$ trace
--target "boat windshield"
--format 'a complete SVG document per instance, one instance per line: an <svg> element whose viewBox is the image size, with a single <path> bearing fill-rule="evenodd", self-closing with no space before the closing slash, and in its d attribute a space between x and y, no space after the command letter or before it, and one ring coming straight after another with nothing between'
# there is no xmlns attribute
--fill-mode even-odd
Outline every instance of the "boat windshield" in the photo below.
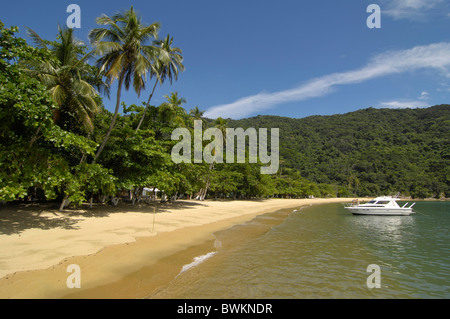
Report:
<svg viewBox="0 0 450 319"><path fill-rule="evenodd" d="M367 203L369 204L373 204L377 202L375 200L371 200Z"/></svg>
<svg viewBox="0 0 450 319"><path fill-rule="evenodd" d="M386 205L384 204L388 204L391 202L389 201L378 201L377 204Z"/></svg>

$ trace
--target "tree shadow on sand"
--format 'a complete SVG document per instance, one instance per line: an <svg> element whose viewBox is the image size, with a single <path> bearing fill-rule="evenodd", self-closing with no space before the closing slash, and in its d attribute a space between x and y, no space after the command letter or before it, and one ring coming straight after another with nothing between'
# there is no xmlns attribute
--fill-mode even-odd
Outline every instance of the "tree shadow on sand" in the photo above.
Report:
<svg viewBox="0 0 450 319"><path fill-rule="evenodd" d="M12 206L8 205L8 207L0 209L0 235L6 235L19 234L28 229L38 229L47 230L55 228L72 229L77 229L76 224L78 220L50 211L52 210L43 209L34 205L33 207L27 206Z"/></svg>
<svg viewBox="0 0 450 319"><path fill-rule="evenodd" d="M201 202L190 200L181 200L174 202L160 203L158 202L144 203L132 205L131 203L121 202L115 207L107 204L95 203L91 209L87 203L75 208L69 208L60 213L56 205L51 203L45 204L14 204L0 205L0 235L8 235L19 234L29 229L35 229L48 230L58 228L69 230L78 230L77 224L81 221L87 218L104 218L117 213L143 213L147 214L174 213L181 212L186 209L193 209L208 205L207 201Z"/></svg>

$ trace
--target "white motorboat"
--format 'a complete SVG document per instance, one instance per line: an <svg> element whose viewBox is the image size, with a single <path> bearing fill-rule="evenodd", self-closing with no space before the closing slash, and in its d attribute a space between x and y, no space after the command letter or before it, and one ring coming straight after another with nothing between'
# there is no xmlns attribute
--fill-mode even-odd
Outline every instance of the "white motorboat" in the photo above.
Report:
<svg viewBox="0 0 450 319"><path fill-rule="evenodd" d="M360 204L358 200L354 200L351 205L344 208L347 209L354 215L376 215L399 216L406 216L415 212L411 208L416 204L414 203L407 207L408 203L404 204L401 208L396 201L399 199L391 197L385 197L378 197L366 203Z"/></svg>

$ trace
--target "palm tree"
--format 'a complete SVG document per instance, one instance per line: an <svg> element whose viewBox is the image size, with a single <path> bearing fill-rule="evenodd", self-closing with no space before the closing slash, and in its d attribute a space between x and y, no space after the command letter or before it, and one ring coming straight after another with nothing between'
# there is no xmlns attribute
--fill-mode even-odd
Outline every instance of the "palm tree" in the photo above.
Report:
<svg viewBox="0 0 450 319"><path fill-rule="evenodd" d="M77 121L80 126L90 133L93 129L93 125L92 120L95 114L99 111L98 100L99 95L93 84L83 79L83 75L89 74L89 67L85 62L90 56L90 54L84 54L85 44L75 38L73 29L63 28L58 25L59 34L58 38L59 42L52 42L43 40L36 32L28 27L28 34L33 40L37 46L51 51L55 59L52 61L47 61L43 62L38 60L26 61L26 72L37 78L48 87L52 95L55 104L58 108L54 110L54 122L58 123L62 121L69 122ZM64 119L61 119L61 114L65 114ZM97 81L99 89L102 85Z"/></svg>
<svg viewBox="0 0 450 319"><path fill-rule="evenodd" d="M218 117L214 122L214 126L220 130L224 138L224 142L226 142L226 138L225 140L226 134L226 130L228 126L228 120L222 119L224 118Z"/></svg>
<svg viewBox="0 0 450 319"><path fill-rule="evenodd" d="M183 117L186 113L185 109L181 106L187 102L184 98L178 96L178 92L174 92L170 95L165 95L167 102L160 105L160 113L162 117L163 122L171 122L178 126L183 126L185 125Z"/></svg>
<svg viewBox="0 0 450 319"><path fill-rule="evenodd" d="M94 162L98 159L104 148L115 125L120 105L121 94L123 85L127 91L131 84L139 97L141 89L145 89L145 82L147 75L152 69L151 61L148 53L155 51L151 45L145 45L149 40L157 38L157 33L160 27L160 23L154 23L150 25L145 25L137 14L132 5L130 10L116 14L111 17L103 15L96 20L97 24L105 26L101 28L96 28L90 31L89 37L97 53L100 57L98 60L98 65L111 84L115 79L118 79L117 97L115 111L108 130L105 137L96 154Z"/></svg>
<svg viewBox="0 0 450 319"><path fill-rule="evenodd" d="M91 53L85 54L85 44L74 37L74 30L58 26L59 34L57 41L53 42L44 40L34 31L28 28L28 34L39 47L48 50L52 53L53 59L47 61L35 60L29 60L24 63L27 68L24 70L41 81L48 88L52 95L54 102L57 107L54 111L53 118L54 122L66 126L71 126L70 130L75 130L84 129L89 135L93 130L93 118L95 114L99 112L99 93L95 90L94 86L100 89L104 88L107 93L108 91L107 87L98 76L92 76L92 67L84 62L91 57ZM61 203L60 210L64 210L69 194L66 194ZM39 127L35 135L30 142L30 147L37 139L41 127ZM80 163L85 161L85 153L81 158ZM72 126L76 121L78 125Z"/></svg>
<svg viewBox="0 0 450 319"><path fill-rule="evenodd" d="M155 45L154 47L148 49L148 57L153 60L153 67L151 76L156 76L155 84L148 100L147 105L136 129L136 133L140 129L147 112L152 97L158 83L163 84L165 79L169 79L171 84L172 84L173 79L178 80L178 73L185 70L183 63L182 50L176 47L172 47L173 39L168 34L164 40L154 41Z"/></svg>
<svg viewBox="0 0 450 319"><path fill-rule="evenodd" d="M186 99L178 96L178 92L172 92L170 96L168 95L163 96L167 99L167 100L166 104L172 108L172 109L180 111L181 105L182 105L186 103ZM185 112L184 108L182 111Z"/></svg>
<svg viewBox="0 0 450 319"><path fill-rule="evenodd" d="M190 110L189 114L193 119L194 120L202 120L203 116L205 112L206 111L200 111L200 110L197 105L195 108Z"/></svg>

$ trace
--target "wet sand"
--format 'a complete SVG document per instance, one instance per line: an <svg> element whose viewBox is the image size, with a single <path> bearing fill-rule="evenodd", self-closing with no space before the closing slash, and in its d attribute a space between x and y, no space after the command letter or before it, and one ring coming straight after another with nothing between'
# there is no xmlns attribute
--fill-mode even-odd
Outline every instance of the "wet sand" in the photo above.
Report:
<svg viewBox="0 0 450 319"><path fill-rule="evenodd" d="M336 202L350 202L352 199L271 199L250 201L180 201L174 204L132 206L123 204L118 207L98 206L90 210L71 210L61 213L56 210L49 210L32 207L0 211L0 298L143 298L153 294L168 284L180 271L184 265L191 263L194 257L201 255L214 249L214 238L213 233L250 220L259 215L285 208L292 208L306 205ZM66 281L71 274L67 272L67 267L73 263L81 268L81 288L68 289Z"/></svg>

